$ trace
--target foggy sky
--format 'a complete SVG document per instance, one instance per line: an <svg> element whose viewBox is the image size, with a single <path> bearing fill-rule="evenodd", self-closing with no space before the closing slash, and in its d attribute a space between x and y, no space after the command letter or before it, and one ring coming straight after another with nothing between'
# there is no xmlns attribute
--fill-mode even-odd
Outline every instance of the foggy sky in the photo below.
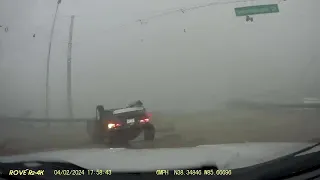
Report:
<svg viewBox="0 0 320 180"><path fill-rule="evenodd" d="M254 23L245 22L245 17L235 17L234 7L276 3L278 0L272 0L212 6L183 13L179 12L149 20L146 24L142 25L135 21L174 9L185 8L218 0L164 0L158 1L136 0L62 0L58 14L52 48L50 75L50 117L63 117L67 116L66 83L67 44L70 21L70 15L76 15L73 37L72 61L73 103L76 117L90 117L94 115L96 104L102 104L109 108L120 107L131 101L140 99L152 110L190 110L211 109L220 102L232 98L262 98L274 100L298 99L305 96L316 95L313 91L319 90L320 83L316 75L320 65L319 49L320 45L318 10L320 0L289 0L279 4L280 13L254 16ZM25 110L32 110L35 116L44 116L45 94L45 66L50 30L56 6L56 0L0 0L0 25L7 25L10 30L6 33L0 28L0 105L2 114L15 115ZM36 32L36 38L31 36Z"/></svg>

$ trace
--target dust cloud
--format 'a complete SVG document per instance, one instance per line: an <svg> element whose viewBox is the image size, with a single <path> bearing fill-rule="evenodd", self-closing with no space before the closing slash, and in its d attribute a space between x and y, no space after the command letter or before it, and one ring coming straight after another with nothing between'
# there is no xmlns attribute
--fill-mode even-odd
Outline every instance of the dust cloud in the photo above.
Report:
<svg viewBox="0 0 320 180"><path fill-rule="evenodd" d="M174 126L178 128L183 126L180 116L189 117L190 113L207 113L206 117L194 117L198 119L206 119L212 123L217 123L214 119L224 119L219 121L220 125L228 127L231 134L245 134L252 130L244 129L236 130L231 124L235 122L250 124L247 116L257 113L244 111L243 122L236 118L231 118L233 110L226 110L225 103L235 99L259 102L286 103L300 103L304 97L320 97L320 83L317 72L320 66L319 43L320 26L317 17L317 8L320 4L317 0L302 1L296 0L279 2L280 13L253 16L254 22L246 22L244 17L235 17L234 8L249 5L269 4L270 1L259 1L251 3L235 3L211 6L184 12L171 12L175 9L198 6L209 2L205 0L196 1L188 0L149 2L141 0L134 1L70 0L62 1L59 8L52 45L50 68L50 118L67 118L67 95L66 91L68 35L71 15L75 15L72 50L72 94L75 118L94 118L96 105L102 104L107 108L121 107L134 100L141 99L150 111L161 114L167 114L159 124L175 121ZM4 116L18 117L43 118L45 107L45 67L51 25L57 2L33 0L26 2L15 0L0 0L0 39L0 103L1 127L5 127L2 133L3 137L14 138L29 135L33 139L46 132L45 141L54 142L48 137L64 138L69 132L63 125L49 130L39 130L41 125L16 124L5 120ZM284 119L278 127L284 127L293 118L298 118L297 129L292 130L291 136L282 140L298 140L306 124L299 125L306 115L285 116L273 111L269 111L250 119L261 119L262 125L258 129L267 129L270 116L275 119ZM85 124L75 125L73 134L67 137L76 137L65 142L75 141L86 142ZM195 120L187 117L188 126L189 130ZM212 143L237 141L232 139L226 140L220 139ZM220 134L205 135L205 137L224 134L221 127ZM215 126L204 123L200 127ZM276 141L276 137L264 139ZM2 29L9 26L8 33ZM232 123L222 125L224 121ZM185 130L178 130L184 135ZM250 138L246 136L240 141ZM293 132L300 132L297 136ZM273 127L270 127L270 135Z"/></svg>

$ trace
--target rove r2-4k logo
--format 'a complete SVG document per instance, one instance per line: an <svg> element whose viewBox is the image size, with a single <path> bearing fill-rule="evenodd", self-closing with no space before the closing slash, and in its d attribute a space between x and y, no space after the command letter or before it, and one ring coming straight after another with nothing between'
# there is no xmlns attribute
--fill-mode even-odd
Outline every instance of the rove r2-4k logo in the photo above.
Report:
<svg viewBox="0 0 320 180"><path fill-rule="evenodd" d="M17 169L15 170L9 170L9 177L10 175L13 176L33 176L37 175L42 176L44 175L44 170L39 170L25 169L21 170Z"/></svg>

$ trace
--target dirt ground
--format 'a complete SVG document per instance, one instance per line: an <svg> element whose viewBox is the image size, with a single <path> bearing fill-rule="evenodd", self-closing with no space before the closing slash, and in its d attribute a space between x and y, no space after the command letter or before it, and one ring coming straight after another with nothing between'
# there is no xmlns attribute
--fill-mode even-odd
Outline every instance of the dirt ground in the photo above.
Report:
<svg viewBox="0 0 320 180"><path fill-rule="evenodd" d="M157 132L157 136L155 142L151 144L147 144L138 140L130 143L124 147L133 148L151 148L174 147L196 146L197 145L247 142L290 142L313 141L320 141L320 117L319 112L312 110L249 110L229 109L227 110L215 111L207 113L199 113L170 116L163 115L154 117L154 123L159 130L167 128L167 132ZM43 125L37 126L31 125L27 123L22 124L10 122L1 121L0 144L0 155L8 155L58 149L81 148L101 147L108 148L108 145L100 145L91 143L85 131L85 124L81 123L64 125L53 125L49 128Z"/></svg>

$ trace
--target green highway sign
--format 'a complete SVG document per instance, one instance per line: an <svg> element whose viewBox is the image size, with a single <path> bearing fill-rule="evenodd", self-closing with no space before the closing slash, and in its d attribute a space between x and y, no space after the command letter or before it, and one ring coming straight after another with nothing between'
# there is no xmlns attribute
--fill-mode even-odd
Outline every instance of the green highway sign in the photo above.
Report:
<svg viewBox="0 0 320 180"><path fill-rule="evenodd" d="M236 17L237 16L244 16L258 14L274 13L278 13L279 11L278 5L276 4L271 4L267 5L263 5L253 6L241 7L235 8Z"/></svg>

